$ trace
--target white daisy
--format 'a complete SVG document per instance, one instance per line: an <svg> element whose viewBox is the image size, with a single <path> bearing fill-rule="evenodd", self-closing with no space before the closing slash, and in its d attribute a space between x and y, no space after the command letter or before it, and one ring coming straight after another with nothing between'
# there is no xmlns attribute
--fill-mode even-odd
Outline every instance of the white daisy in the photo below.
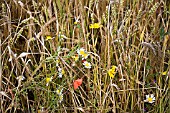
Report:
<svg viewBox="0 0 170 113"><path fill-rule="evenodd" d="M82 59L87 59L89 55L85 50L84 48L81 48L77 50L78 55L82 56Z"/></svg>
<svg viewBox="0 0 170 113"><path fill-rule="evenodd" d="M145 102L151 103L155 102L156 98L155 100L154 94L149 94L151 95L146 95L146 100L143 101Z"/></svg>
<svg viewBox="0 0 170 113"><path fill-rule="evenodd" d="M91 68L91 63L90 63L86 61L82 64L86 67L84 68Z"/></svg>
<svg viewBox="0 0 170 113"><path fill-rule="evenodd" d="M18 79L20 81L25 80L25 77L21 75L22 76L19 76L15 79Z"/></svg>

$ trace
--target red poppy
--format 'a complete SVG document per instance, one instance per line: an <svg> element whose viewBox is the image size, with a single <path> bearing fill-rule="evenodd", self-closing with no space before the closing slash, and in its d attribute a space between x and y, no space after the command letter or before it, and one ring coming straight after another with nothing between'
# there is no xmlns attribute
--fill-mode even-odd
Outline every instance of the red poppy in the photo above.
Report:
<svg viewBox="0 0 170 113"><path fill-rule="evenodd" d="M75 80L73 84L74 88L75 91L82 83L82 78L80 79Z"/></svg>

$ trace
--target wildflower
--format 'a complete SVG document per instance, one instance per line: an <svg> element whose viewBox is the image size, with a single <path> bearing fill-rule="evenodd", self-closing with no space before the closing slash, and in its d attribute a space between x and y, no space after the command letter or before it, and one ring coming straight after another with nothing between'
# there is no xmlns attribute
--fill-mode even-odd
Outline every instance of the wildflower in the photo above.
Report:
<svg viewBox="0 0 170 113"><path fill-rule="evenodd" d="M111 78L115 78L114 77L116 73L116 69L117 67L116 66L112 66L112 68L108 70L108 73Z"/></svg>
<svg viewBox="0 0 170 113"><path fill-rule="evenodd" d="M46 38L46 40L51 40L53 38L49 35L47 35Z"/></svg>
<svg viewBox="0 0 170 113"><path fill-rule="evenodd" d="M60 68L58 68L59 74L58 72L58 77L61 78L63 77L61 76L65 74L65 73L64 69Z"/></svg>
<svg viewBox="0 0 170 113"><path fill-rule="evenodd" d="M47 77L46 80L46 86L50 85L49 84L49 82L51 82L53 78L54 77Z"/></svg>
<svg viewBox="0 0 170 113"><path fill-rule="evenodd" d="M82 64L86 67L84 68L91 68L91 63L90 63L86 61Z"/></svg>
<svg viewBox="0 0 170 113"><path fill-rule="evenodd" d="M162 71L162 75L167 75L168 73L168 71L164 71L163 73Z"/></svg>
<svg viewBox="0 0 170 113"><path fill-rule="evenodd" d="M79 57L80 56L76 55L71 57L73 58L75 62L78 61Z"/></svg>
<svg viewBox="0 0 170 113"><path fill-rule="evenodd" d="M57 89L56 93L57 93L59 101L60 104L63 100L63 93L62 95L63 88L61 89Z"/></svg>
<svg viewBox="0 0 170 113"><path fill-rule="evenodd" d="M63 100L63 94L61 95L59 95L59 102L60 104Z"/></svg>
<svg viewBox="0 0 170 113"><path fill-rule="evenodd" d="M56 59L56 66L59 66L59 62L60 62L57 56Z"/></svg>
<svg viewBox="0 0 170 113"><path fill-rule="evenodd" d="M21 81L25 80L25 77L21 75L22 76L19 76L15 79L19 79L17 80Z"/></svg>
<svg viewBox="0 0 170 113"><path fill-rule="evenodd" d="M64 76L65 72L64 69L62 69L61 74L63 74Z"/></svg>
<svg viewBox="0 0 170 113"><path fill-rule="evenodd" d="M77 19L75 16L75 20L74 24L77 25L80 21L79 22L80 15Z"/></svg>
<svg viewBox="0 0 170 113"><path fill-rule="evenodd" d="M143 101L145 102L151 103L155 102L155 98L153 94L149 95L146 95L146 100Z"/></svg>
<svg viewBox="0 0 170 113"><path fill-rule="evenodd" d="M82 59L87 59L89 55L86 51L82 56Z"/></svg>
<svg viewBox="0 0 170 113"><path fill-rule="evenodd" d="M95 24L90 24L89 28L92 29L96 29L101 27L103 26L98 23L93 23Z"/></svg>
<svg viewBox="0 0 170 113"><path fill-rule="evenodd" d="M62 95L63 88L61 89L57 89L57 91L56 91L58 95Z"/></svg>
<svg viewBox="0 0 170 113"><path fill-rule="evenodd" d="M74 23L76 26L78 22L76 21Z"/></svg>
<svg viewBox="0 0 170 113"><path fill-rule="evenodd" d="M76 90L80 85L81 87L82 82L82 78L80 79L78 79L73 82L74 90Z"/></svg>
<svg viewBox="0 0 170 113"><path fill-rule="evenodd" d="M58 74L58 78L62 78L63 75L60 73Z"/></svg>

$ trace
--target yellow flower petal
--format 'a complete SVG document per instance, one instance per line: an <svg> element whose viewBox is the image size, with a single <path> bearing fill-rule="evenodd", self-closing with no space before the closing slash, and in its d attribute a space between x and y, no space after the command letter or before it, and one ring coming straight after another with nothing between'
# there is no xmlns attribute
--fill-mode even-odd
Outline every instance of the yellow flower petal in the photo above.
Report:
<svg viewBox="0 0 170 113"><path fill-rule="evenodd" d="M101 27L103 26L98 23L93 23L95 24L90 24L89 28L92 29L96 29Z"/></svg>
<svg viewBox="0 0 170 113"><path fill-rule="evenodd" d="M168 71L164 71L163 73L162 71L162 75L167 75Z"/></svg>
<svg viewBox="0 0 170 113"><path fill-rule="evenodd" d="M77 22L77 21L75 21L74 23L76 26Z"/></svg>
<svg viewBox="0 0 170 113"><path fill-rule="evenodd" d="M79 57L78 55L77 56L73 56L71 57L75 60L73 61L78 61Z"/></svg>
<svg viewBox="0 0 170 113"><path fill-rule="evenodd" d="M111 78L115 78L114 77L116 73L116 69L117 67L113 65L111 69L108 70L108 73Z"/></svg>
<svg viewBox="0 0 170 113"><path fill-rule="evenodd" d="M51 79L52 78L46 78L46 83L49 83Z"/></svg>
<svg viewBox="0 0 170 113"><path fill-rule="evenodd" d="M62 73L63 76L65 73L64 69L63 68L61 73Z"/></svg>
<svg viewBox="0 0 170 113"><path fill-rule="evenodd" d="M47 37L46 35L46 40L51 40L52 38L52 37L48 35Z"/></svg>

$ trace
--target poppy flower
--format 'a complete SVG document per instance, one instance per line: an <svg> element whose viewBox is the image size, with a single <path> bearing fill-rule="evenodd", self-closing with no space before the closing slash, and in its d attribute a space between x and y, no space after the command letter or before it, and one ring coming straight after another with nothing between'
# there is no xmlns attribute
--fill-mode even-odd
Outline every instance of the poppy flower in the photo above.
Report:
<svg viewBox="0 0 170 113"><path fill-rule="evenodd" d="M80 79L78 79L73 82L74 90L76 90L82 83L82 78Z"/></svg>

